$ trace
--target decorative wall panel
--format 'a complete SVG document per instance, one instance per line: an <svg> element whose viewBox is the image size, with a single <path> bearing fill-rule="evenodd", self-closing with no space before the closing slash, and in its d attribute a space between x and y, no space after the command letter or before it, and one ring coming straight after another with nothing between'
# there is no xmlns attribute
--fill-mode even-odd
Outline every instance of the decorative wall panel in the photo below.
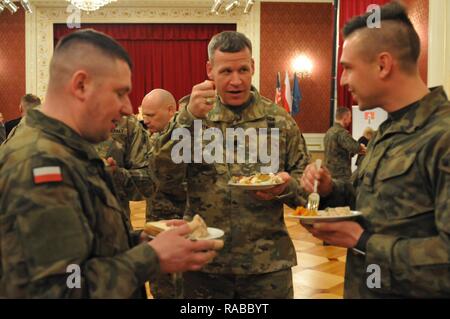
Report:
<svg viewBox="0 0 450 319"><path fill-rule="evenodd" d="M20 99L25 93L25 15L23 9L12 15L5 9L0 18L0 111L7 120L19 117L20 113L18 108Z"/></svg>
<svg viewBox="0 0 450 319"><path fill-rule="evenodd" d="M312 77L300 79L299 83L303 98L300 107L300 112L295 118L303 133L324 133L329 127L332 54L333 41L332 32L332 5L328 3L265 3L261 3L261 50L260 54L261 62L261 94L274 100L277 72L281 72L281 82L284 82L285 71L289 71L291 89L293 73L292 61L296 55L303 54L310 58L313 64Z"/></svg>

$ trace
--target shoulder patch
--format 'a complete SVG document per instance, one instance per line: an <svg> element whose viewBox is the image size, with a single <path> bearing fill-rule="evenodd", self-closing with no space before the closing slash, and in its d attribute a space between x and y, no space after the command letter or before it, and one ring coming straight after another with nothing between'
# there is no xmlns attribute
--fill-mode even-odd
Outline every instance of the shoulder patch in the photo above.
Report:
<svg viewBox="0 0 450 319"><path fill-rule="evenodd" d="M47 167L43 167L35 168L33 170L33 176L34 182L35 184L39 184L53 182L59 182L63 181L61 169L59 166L45 166Z"/></svg>

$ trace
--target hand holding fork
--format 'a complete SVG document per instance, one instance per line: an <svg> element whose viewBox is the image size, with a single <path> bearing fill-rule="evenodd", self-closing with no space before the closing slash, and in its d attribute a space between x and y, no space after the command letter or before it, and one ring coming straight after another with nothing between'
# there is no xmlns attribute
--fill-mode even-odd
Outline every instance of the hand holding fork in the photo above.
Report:
<svg viewBox="0 0 450 319"><path fill-rule="evenodd" d="M319 193L318 195L317 191L318 183L317 179L314 179L314 192L309 195L308 198L307 209L311 211L318 211L320 199ZM317 171L319 171L321 166L321 159L317 159L316 162L315 161Z"/></svg>

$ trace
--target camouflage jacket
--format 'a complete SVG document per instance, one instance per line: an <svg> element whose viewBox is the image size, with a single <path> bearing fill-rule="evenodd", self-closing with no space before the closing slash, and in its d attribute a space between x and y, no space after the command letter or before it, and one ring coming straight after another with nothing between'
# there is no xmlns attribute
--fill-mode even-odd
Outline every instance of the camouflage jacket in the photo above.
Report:
<svg viewBox="0 0 450 319"><path fill-rule="evenodd" d="M162 187L167 187L162 177L170 175L169 185L180 183L186 174L188 196L187 209L192 214L200 214L209 226L222 229L225 233L224 237L225 245L213 262L202 269L210 273L256 274L272 272L296 265L296 254L284 222L283 202L292 207L306 203L306 193L299 187L299 179L310 160L305 141L296 123L286 111L261 95L253 88L253 99L250 105L239 112L232 111L216 100L216 105L208 114L207 119L194 121L194 117L189 113L186 107L189 97L180 100L181 111L161 136L153 154L153 165ZM239 128L243 130L251 128L259 128L258 132L267 131L267 136L261 135L253 140L259 142L258 151L262 149L261 145L275 145L279 164L274 171L287 171L292 177L284 197L268 201L258 200L251 191L233 188L227 185L232 176L241 175L249 175L259 172L262 167L267 167L259 157L255 164L249 160L249 156L257 155L235 138L227 138L226 128ZM245 164L234 161L216 161L208 162L201 159L208 147L211 137L205 137L204 150L194 129L203 127L221 133L224 138L222 142L218 139L221 150L217 153L236 156L236 150L244 149L246 157ZM179 146L192 146L191 163L177 163L173 156L179 153ZM178 141L181 134L189 134L191 139ZM279 138L272 138L272 133L279 131ZM234 145L234 152L225 151Z"/></svg>
<svg viewBox="0 0 450 319"><path fill-rule="evenodd" d="M144 283L159 272L159 264L156 254L148 244L137 245L137 234L129 232L129 222L116 198L112 181L105 171L103 162L98 156L92 145L84 140L74 131L62 123L34 110L28 113L25 123L16 131L15 135L0 147L0 297L17 298L119 298L142 297ZM80 266L81 288L68 288L69 277L73 272L67 272L69 264Z"/></svg>
<svg viewBox="0 0 450 319"><path fill-rule="evenodd" d="M137 119L133 116L130 116L122 118L117 127L113 130L110 139L96 145L95 147L100 157L105 158L112 157L116 162L117 168L112 175L122 206L129 212L128 203L129 200L141 200L145 197L149 197L153 193L156 181L152 177L148 159L149 147L149 142L147 133Z"/></svg>
<svg viewBox="0 0 450 319"><path fill-rule="evenodd" d="M324 158L325 156L324 164L329 170L333 178L343 178L349 180L351 176L351 159L359 150L360 144L355 140L354 140L347 130L338 123L335 123L326 133L324 139L324 147L325 151Z"/></svg>
<svg viewBox="0 0 450 319"><path fill-rule="evenodd" d="M356 198L350 185L335 180L334 200L345 197L347 201L356 200L356 209L363 213L362 226L373 233L368 242L366 256L355 254L349 250L347 258L345 289L344 297L350 298L437 297L450 297L450 117L450 104L442 88L436 88L414 106L408 109L406 113L389 117L381 126L369 145L367 153L360 166L355 183ZM381 288L368 288L366 280L372 281L371 272L367 272L367 267L372 264L379 265L381 273ZM334 198L328 198L330 204Z"/></svg>
<svg viewBox="0 0 450 319"><path fill-rule="evenodd" d="M150 197L146 199L146 221L150 221L174 219L182 219L186 208L186 193L184 185L184 177L181 182L176 184L172 184L171 187L167 187L164 189L159 189ZM160 133L154 133L149 137L150 153L151 153L158 140ZM173 116L178 116L178 113Z"/></svg>

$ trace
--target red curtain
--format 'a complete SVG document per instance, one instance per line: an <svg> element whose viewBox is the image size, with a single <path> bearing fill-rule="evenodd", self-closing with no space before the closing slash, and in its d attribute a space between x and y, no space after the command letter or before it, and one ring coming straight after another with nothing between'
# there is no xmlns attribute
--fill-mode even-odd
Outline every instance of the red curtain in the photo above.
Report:
<svg viewBox="0 0 450 319"><path fill-rule="evenodd" d="M206 76L207 46L212 36L226 30L236 30L236 24L83 24L82 28L91 28L105 33L116 39L128 52L133 62L132 83L133 87L130 97L135 113L141 103L143 97L154 88L162 88L171 92L177 100L191 92L192 86L205 80ZM66 24L54 24L54 45L63 36L76 30L67 28Z"/></svg>
<svg viewBox="0 0 450 319"><path fill-rule="evenodd" d="M342 55L343 38L341 30L344 26L352 17L360 15L366 12L368 5L374 4L383 5L391 0L340 0L339 11L340 16L339 19L339 40L338 61L340 61L341 53ZM338 107L346 107L351 108L354 103L351 95L348 91L347 87L340 86L340 81L343 69L341 65L338 62L337 85L338 103Z"/></svg>

